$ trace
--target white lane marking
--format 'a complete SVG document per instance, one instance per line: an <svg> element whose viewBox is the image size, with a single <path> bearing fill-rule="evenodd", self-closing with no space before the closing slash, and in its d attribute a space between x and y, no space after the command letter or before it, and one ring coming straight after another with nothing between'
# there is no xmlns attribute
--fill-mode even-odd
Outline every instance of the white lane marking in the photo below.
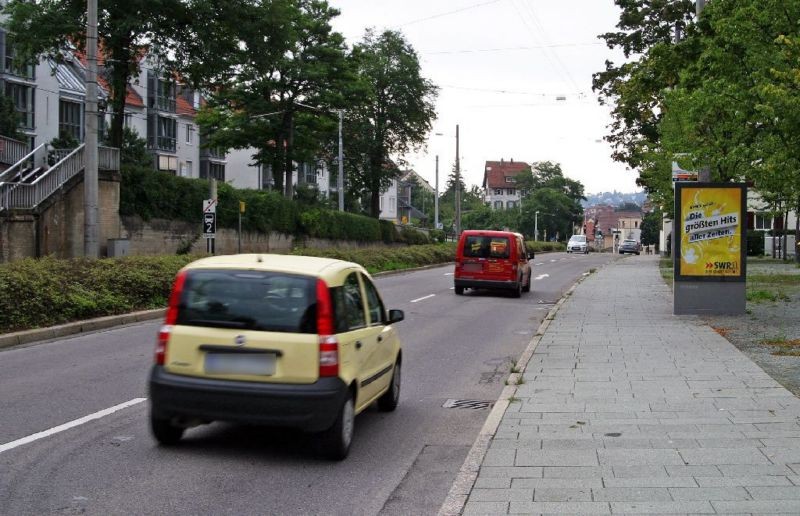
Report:
<svg viewBox="0 0 800 516"><path fill-rule="evenodd" d="M533 280L540 280L549 277L549 274L542 274L538 276Z"/></svg>
<svg viewBox="0 0 800 516"><path fill-rule="evenodd" d="M452 272L448 272L450 273L444 273L445 276L451 276L455 274Z"/></svg>
<svg viewBox="0 0 800 516"><path fill-rule="evenodd" d="M559 260L553 259L550 260L551 263L556 262Z"/></svg>
<svg viewBox="0 0 800 516"><path fill-rule="evenodd" d="M435 296L435 294L431 294L414 300L409 301L412 303L415 303L423 300L431 298Z"/></svg>
<svg viewBox="0 0 800 516"><path fill-rule="evenodd" d="M541 263L535 263L536 266L541 266L546 264L543 262L539 262Z"/></svg>
<svg viewBox="0 0 800 516"><path fill-rule="evenodd" d="M4 452L35 441L67 430L84 424L90 421L104 417L118 411L135 405L145 401L148 398L136 398L131 400L60 425L22 438L11 442L0 445L0 453Z"/></svg>
<svg viewBox="0 0 800 516"><path fill-rule="evenodd" d="M454 290L455 287L454 286L449 288L450 290Z"/></svg>

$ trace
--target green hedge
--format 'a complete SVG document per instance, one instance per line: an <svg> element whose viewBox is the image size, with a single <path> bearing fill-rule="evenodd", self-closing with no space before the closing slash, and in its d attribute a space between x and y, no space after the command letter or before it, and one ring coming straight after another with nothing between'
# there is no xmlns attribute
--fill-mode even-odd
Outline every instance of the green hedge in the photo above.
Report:
<svg viewBox="0 0 800 516"><path fill-rule="evenodd" d="M400 247L362 248L364 249L348 248L314 249L308 248L296 250L291 254L333 258L357 263L363 266L372 273L391 270L395 270L427 265L454 262L456 243L447 244L432 244Z"/></svg>
<svg viewBox="0 0 800 516"><path fill-rule="evenodd" d="M236 228L238 224L239 210L239 201L245 201L246 210L242 217L242 228L247 231L270 232L330 239L370 242L387 241L384 233L391 230L384 228L378 220L366 216L329 210L318 207L303 207L276 192L250 189L237 189L225 183L218 183L217 223L219 227ZM209 196L209 184L207 180L182 178L145 168L123 166L121 172L120 215L137 215L146 220L157 218L190 222L197 222L199 232L202 203ZM384 224L394 226L390 221Z"/></svg>
<svg viewBox="0 0 800 516"><path fill-rule="evenodd" d="M85 260L81 259L65 260L50 258L20 260L0 266L0 291L14 294L0 297L0 333L36 327L44 327L67 322L152 308L163 307L166 303L174 276L182 266L196 258L189 256L168 256L164 257L128 257L117 259Z"/></svg>
<svg viewBox="0 0 800 516"><path fill-rule="evenodd" d="M765 247L765 231L748 230L746 236L747 256L763 256Z"/></svg>
<svg viewBox="0 0 800 516"><path fill-rule="evenodd" d="M545 252L566 251L566 244L561 242L528 241L524 242L529 251L540 252Z"/></svg>

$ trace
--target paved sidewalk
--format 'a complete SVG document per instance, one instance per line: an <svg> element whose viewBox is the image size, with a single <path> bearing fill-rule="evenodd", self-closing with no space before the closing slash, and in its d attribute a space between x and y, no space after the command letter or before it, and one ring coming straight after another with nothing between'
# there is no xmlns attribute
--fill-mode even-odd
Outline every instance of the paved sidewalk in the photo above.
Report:
<svg viewBox="0 0 800 516"><path fill-rule="evenodd" d="M633 256L615 261L588 277L565 303L547 329L525 370L524 378L501 421L464 508L464 514L565 514L653 513L800 514L800 401L767 375L745 355L693 316L672 316L672 294L659 275L656 256Z"/></svg>

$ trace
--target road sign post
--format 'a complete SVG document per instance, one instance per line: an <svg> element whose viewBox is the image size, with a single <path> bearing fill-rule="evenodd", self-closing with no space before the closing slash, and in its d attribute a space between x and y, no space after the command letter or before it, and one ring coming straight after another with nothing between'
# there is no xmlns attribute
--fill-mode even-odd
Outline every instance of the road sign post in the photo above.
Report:
<svg viewBox="0 0 800 516"><path fill-rule="evenodd" d="M216 216L216 209L217 199L207 199L203 201L203 235L207 243L207 251L210 255L215 253Z"/></svg>

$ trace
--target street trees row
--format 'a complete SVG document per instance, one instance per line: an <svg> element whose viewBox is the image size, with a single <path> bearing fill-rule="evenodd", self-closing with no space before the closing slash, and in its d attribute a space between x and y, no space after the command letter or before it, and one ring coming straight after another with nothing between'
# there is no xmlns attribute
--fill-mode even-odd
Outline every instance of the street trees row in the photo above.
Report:
<svg viewBox="0 0 800 516"><path fill-rule="evenodd" d="M292 163L326 161L331 170L336 171L338 111L344 112L346 194L359 199L367 193L366 212L378 216L380 195L395 175L405 153L422 145L435 117L434 102L438 88L421 74L418 55L399 32L389 30L379 33L368 31L362 41L351 46L330 24L339 12L321 0L110 0L99 3L98 30L112 113L111 144L123 145L124 102L128 85L144 66L153 67L165 80L174 80L203 92L205 103L197 117L209 147L228 149L256 149L252 159L272 171L276 188L292 196ZM64 51L85 47L85 0L53 0L46 2L10 1L4 10L9 37L20 63L35 60L44 55L61 56Z"/></svg>
<svg viewBox="0 0 800 516"><path fill-rule="evenodd" d="M800 210L800 28L800 3L796 0L713 0L707 4L699 20L694 22L694 2L659 0L614 0L622 10L617 32L601 35L609 47L622 49L629 61L619 65L607 61L605 70L594 75L594 86L602 101L613 105L613 120L607 140L614 145L614 158L640 171L638 182L670 214L672 210L671 162L677 159L684 168L710 166L713 181L752 181L776 216L786 217L787 210Z"/></svg>

